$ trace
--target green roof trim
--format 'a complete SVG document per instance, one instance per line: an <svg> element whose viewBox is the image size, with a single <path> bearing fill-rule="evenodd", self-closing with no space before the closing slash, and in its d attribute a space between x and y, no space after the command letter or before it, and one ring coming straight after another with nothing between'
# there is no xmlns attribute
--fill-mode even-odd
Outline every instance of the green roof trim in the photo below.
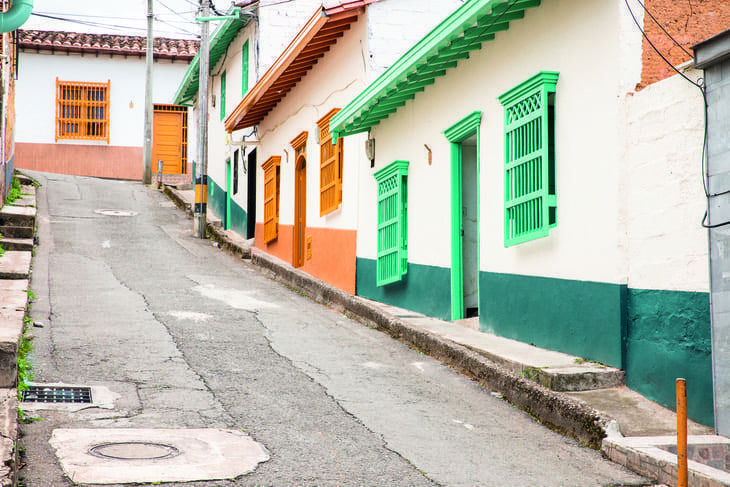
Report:
<svg viewBox="0 0 730 487"><path fill-rule="evenodd" d="M509 21L523 18L525 9L540 6L540 0L470 0L455 11L416 44L344 108L333 117L330 123L330 131L334 139L367 131L389 116L438 78L445 75L447 70L455 67L459 60L468 58L470 52L481 48L482 44L495 38L495 33L509 29Z"/></svg>
<svg viewBox="0 0 730 487"><path fill-rule="evenodd" d="M211 73L215 66L225 53L228 47L241 29L247 25L250 17L240 19L227 18L221 22L211 36L209 43L209 67ZM173 103L179 105L184 105L189 104L198 93L200 64L200 53L198 53L189 65L184 77L175 94Z"/></svg>

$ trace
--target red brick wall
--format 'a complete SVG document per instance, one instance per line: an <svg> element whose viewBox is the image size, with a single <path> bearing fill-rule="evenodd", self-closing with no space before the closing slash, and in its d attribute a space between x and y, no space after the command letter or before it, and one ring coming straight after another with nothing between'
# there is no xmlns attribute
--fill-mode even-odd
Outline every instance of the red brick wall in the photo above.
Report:
<svg viewBox="0 0 730 487"><path fill-rule="evenodd" d="M692 54L691 46L725 30L730 28L730 1L726 0L644 0L645 7L667 31L688 51ZM656 53L644 38L642 58L642 79L637 89L644 87L676 74ZM645 13L644 30L652 42L672 64L676 66L692 59L686 54L667 37L649 15ZM641 6L636 0L629 0L632 10L638 15L641 11Z"/></svg>

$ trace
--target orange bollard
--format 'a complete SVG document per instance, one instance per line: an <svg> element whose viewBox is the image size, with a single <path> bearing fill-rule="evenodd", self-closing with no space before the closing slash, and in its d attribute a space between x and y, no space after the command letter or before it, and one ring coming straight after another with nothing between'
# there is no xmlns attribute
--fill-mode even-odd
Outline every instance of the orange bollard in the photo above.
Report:
<svg viewBox="0 0 730 487"><path fill-rule="evenodd" d="M676 381L677 443L678 476L677 483L678 487L688 487L687 443L687 410L686 387L686 380L679 377Z"/></svg>

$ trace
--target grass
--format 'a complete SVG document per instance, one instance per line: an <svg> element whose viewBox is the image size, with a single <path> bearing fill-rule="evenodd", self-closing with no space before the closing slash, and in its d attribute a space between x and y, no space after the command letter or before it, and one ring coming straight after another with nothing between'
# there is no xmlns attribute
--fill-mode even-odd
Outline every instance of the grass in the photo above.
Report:
<svg viewBox="0 0 730 487"><path fill-rule="evenodd" d="M21 186L19 181L17 177L13 176L10 188L9 188L6 200L6 204L10 204L14 202L21 197Z"/></svg>

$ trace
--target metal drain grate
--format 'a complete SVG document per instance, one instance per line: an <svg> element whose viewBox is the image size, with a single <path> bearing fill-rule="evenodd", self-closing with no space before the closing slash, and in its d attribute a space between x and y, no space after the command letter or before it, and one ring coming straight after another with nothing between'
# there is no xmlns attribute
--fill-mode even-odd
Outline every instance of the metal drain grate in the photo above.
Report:
<svg viewBox="0 0 730 487"><path fill-rule="evenodd" d="M22 401L26 402L47 403L92 403L91 391L90 387L49 386L48 386L29 386L28 390L22 392Z"/></svg>

